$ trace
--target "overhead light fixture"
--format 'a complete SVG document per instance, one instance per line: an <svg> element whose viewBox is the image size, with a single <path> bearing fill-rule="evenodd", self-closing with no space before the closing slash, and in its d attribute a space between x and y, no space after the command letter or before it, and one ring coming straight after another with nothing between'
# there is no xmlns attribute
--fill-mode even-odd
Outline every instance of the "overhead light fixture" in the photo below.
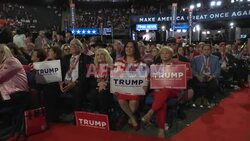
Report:
<svg viewBox="0 0 250 141"><path fill-rule="evenodd" d="M165 30L165 26L163 25L162 27L161 25L161 29L164 31Z"/></svg>
<svg viewBox="0 0 250 141"><path fill-rule="evenodd" d="M216 4L217 6L221 6L222 2L223 1L217 1Z"/></svg>
<svg viewBox="0 0 250 141"><path fill-rule="evenodd" d="M231 3L234 3L235 1L236 0L231 0Z"/></svg>
<svg viewBox="0 0 250 141"><path fill-rule="evenodd" d="M217 30L217 33L221 33L220 29L218 32Z"/></svg>
<svg viewBox="0 0 250 141"><path fill-rule="evenodd" d="M179 29L178 28L177 33L180 33L182 31Z"/></svg>
<svg viewBox="0 0 250 141"><path fill-rule="evenodd" d="M194 26L193 31L194 32L196 32L196 28Z"/></svg>
<svg viewBox="0 0 250 141"><path fill-rule="evenodd" d="M234 26L234 23L232 22L231 21L230 26Z"/></svg>
<svg viewBox="0 0 250 141"><path fill-rule="evenodd" d="M192 10L196 7L193 5L194 4L190 5L190 9Z"/></svg>
<svg viewBox="0 0 250 141"><path fill-rule="evenodd" d="M243 0L240 0L240 2L243 2Z"/></svg>
<svg viewBox="0 0 250 141"><path fill-rule="evenodd" d="M200 25L197 25L195 26L197 31L200 31Z"/></svg>
<svg viewBox="0 0 250 141"><path fill-rule="evenodd" d="M182 32L185 33L188 31L185 29L183 29Z"/></svg>
<svg viewBox="0 0 250 141"><path fill-rule="evenodd" d="M210 34L210 31L205 32L208 34Z"/></svg>
<svg viewBox="0 0 250 141"><path fill-rule="evenodd" d="M196 6L198 8L202 7L201 6L201 3L197 3Z"/></svg>
<svg viewBox="0 0 250 141"><path fill-rule="evenodd" d="M216 3L215 1L211 1L210 6L213 7L217 4Z"/></svg>

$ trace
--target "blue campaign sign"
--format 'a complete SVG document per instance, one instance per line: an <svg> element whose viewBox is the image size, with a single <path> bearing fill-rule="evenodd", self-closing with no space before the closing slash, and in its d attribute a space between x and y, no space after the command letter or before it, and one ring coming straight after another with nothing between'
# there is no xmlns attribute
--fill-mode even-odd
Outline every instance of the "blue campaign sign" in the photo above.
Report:
<svg viewBox="0 0 250 141"><path fill-rule="evenodd" d="M185 30L189 29L189 25L185 23L178 23L180 24L175 24L174 27L175 30L180 29L187 29Z"/></svg>
<svg viewBox="0 0 250 141"><path fill-rule="evenodd" d="M111 35L112 31L112 29L110 28L103 28L103 35Z"/></svg>
<svg viewBox="0 0 250 141"><path fill-rule="evenodd" d="M98 33L98 29L96 28L74 28L70 29L72 34L75 35L97 35Z"/></svg>
<svg viewBox="0 0 250 141"><path fill-rule="evenodd" d="M137 31L146 30L157 30L158 29L158 25L156 24L138 24L137 23L136 28Z"/></svg>

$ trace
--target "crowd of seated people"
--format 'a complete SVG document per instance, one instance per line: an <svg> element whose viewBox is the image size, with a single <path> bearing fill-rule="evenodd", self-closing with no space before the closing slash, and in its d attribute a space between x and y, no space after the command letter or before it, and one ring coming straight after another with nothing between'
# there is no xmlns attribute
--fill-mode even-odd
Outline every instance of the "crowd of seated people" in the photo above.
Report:
<svg viewBox="0 0 250 141"><path fill-rule="evenodd" d="M124 4L123 6L108 6L100 4L98 6L92 7L88 6L88 8L79 4L76 9L76 26L79 27L100 28L102 23L102 27L112 27L116 29L129 29L129 17L135 15L147 15L164 14L170 11L169 5L160 2L160 3L152 5L131 4L131 3ZM64 20L65 27L70 27L70 14L65 17L62 16L62 9L55 6L47 6L46 8L38 7L32 7L28 5L25 5L17 3L0 3L0 19L7 19L9 23L15 27L20 25L24 26L28 28L35 29L37 30L41 28L40 25L43 25L47 27L52 27L55 25L60 25L62 17ZM212 10L205 6L195 10L198 11L207 11ZM240 7L245 7L245 5L241 5L237 7L238 5L233 6L229 5L222 7L227 9L232 7L239 8ZM38 13L45 13L52 16L44 18ZM186 11L180 11L180 13L187 13L187 8ZM67 10L63 12L68 12ZM185 9L185 5L183 8Z"/></svg>
<svg viewBox="0 0 250 141"><path fill-rule="evenodd" d="M137 132L140 128L140 121L147 125L151 123L151 118L156 114L156 122L159 129L158 137L165 137L166 114L170 114L167 111L168 105L165 103L170 99L174 98L184 100L180 103L184 104L188 101L193 101L193 106L205 107L210 108L217 103L217 96L220 95L220 88L222 84L226 86L237 85L242 87L245 82L249 72L243 65L238 65L239 60L244 60L249 68L249 51L247 47L241 48L240 43L233 49L223 41L219 43L219 48L215 48L210 44L200 43L197 45L186 48L182 48L175 38L169 38L165 44L158 44L132 41L128 41L124 44L119 40L115 40L113 44L107 44L98 39L90 41L74 38L69 32L64 36L58 36L55 31L52 37L48 38L44 36L44 32L41 31L35 42L30 41L25 41L25 47L17 47L21 44L13 44L13 36L3 37L10 34L4 34L0 33L0 89L2 99L0 102L0 110L10 106L19 106L19 112L15 116L24 110L33 106L27 97L37 94L39 98L36 104L40 106L45 106L46 110L46 114L48 122L60 122L62 115L72 115L73 111L84 111L107 114L112 119L112 112L117 112L117 110L110 110L110 108L120 109L127 117L127 122L128 126ZM134 66L140 64L140 65L149 66L153 64L161 64L166 65L183 63L190 64L192 71L192 76L187 81L187 90L167 89L150 90L149 85L150 81L143 87L146 94L145 96L139 96L123 93L110 94L110 84L109 71L96 70L96 74L92 76L88 76L88 64L95 64L96 66L107 65L115 65ZM35 72L32 63L47 61L60 59L61 63L63 81L58 83L38 84L33 79ZM147 112L142 113L141 107L144 103L145 98L152 94L154 98L151 106ZM131 67L130 71L137 71L137 67ZM58 39L53 40L53 37L58 37ZM238 71L245 72L240 74Z"/></svg>
<svg viewBox="0 0 250 141"><path fill-rule="evenodd" d="M134 15L152 14L156 14L163 13L166 8L160 9L154 6L148 6L134 5L128 4L124 7L110 7L100 8L96 7L94 8L89 8L77 7L76 13L77 27L87 27L92 28L101 27L100 23L104 27L113 27L116 29L128 29L129 21L129 16ZM10 26L11 24L14 28L21 26L32 29L37 30L41 29L40 25L44 25L46 27L52 27L55 25L60 25L61 18L66 18L64 19L66 26L70 26L70 17L62 17L62 10L54 6L49 6L49 4L46 8L40 7L32 7L28 5L25 5L17 3L0 3L0 19L6 19ZM49 15L54 15L49 17L45 18L41 16L40 12L46 13ZM53 17L53 20L48 18ZM47 21L54 21L52 22L45 22Z"/></svg>
<svg viewBox="0 0 250 141"><path fill-rule="evenodd" d="M131 6L127 5L123 7L104 7L106 8L100 7L102 8L95 7L95 9L91 8L85 9L87 8L84 8L78 7L76 11L76 22L77 20L76 26L79 27L85 27L100 28L102 23L103 28L104 27L112 27L115 29L128 29L129 27L129 17L132 15L139 15L152 14L156 14L160 13L160 10L154 6L141 6L129 5ZM66 18L68 19L65 19L66 26L70 26L70 22L69 19L71 18Z"/></svg>
<svg viewBox="0 0 250 141"><path fill-rule="evenodd" d="M128 29L129 27L129 20L130 16L137 15L151 15L164 14L168 14L170 15L169 11L171 11L170 6L171 5L167 5L163 2L159 2L158 4L149 5L137 4L124 4L124 6L106 6L104 5L100 7L101 6L96 6L96 4L94 8L89 6L89 4L87 8L83 6L78 6L76 10L76 26L79 27L100 28L102 23L103 28L104 27L112 27L115 29ZM244 4L240 5L234 4L236 5L225 5L219 9L224 9L224 10L232 8L237 9L246 8L248 7ZM202 7L195 9L195 11L200 12L208 12L212 10L209 6L202 6ZM187 13L188 9L189 6L184 5L179 12L180 13ZM66 27L70 27L70 13L69 16L66 18L64 20ZM202 5L207 5L207 3L202 3ZM182 10L185 9L184 11Z"/></svg>
<svg viewBox="0 0 250 141"><path fill-rule="evenodd" d="M41 25L45 27L51 28L55 25L60 25L61 20L61 16L62 14L60 9L56 7L48 6L46 8L39 6L33 6L17 3L12 2L8 3L1 3L0 1L0 19L8 20L7 21L8 25L12 26L14 28L22 26L28 29L38 30L42 28ZM52 15L49 17L44 18L41 13L48 15Z"/></svg>

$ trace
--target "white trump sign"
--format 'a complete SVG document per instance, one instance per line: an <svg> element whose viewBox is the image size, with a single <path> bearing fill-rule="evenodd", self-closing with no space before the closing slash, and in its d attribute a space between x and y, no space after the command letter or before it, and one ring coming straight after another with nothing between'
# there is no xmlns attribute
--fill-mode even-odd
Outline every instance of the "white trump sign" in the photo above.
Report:
<svg viewBox="0 0 250 141"><path fill-rule="evenodd" d="M60 60L52 60L54 61L49 61L39 62L33 63L33 66L36 71L35 80L36 78L36 83L41 84L46 84L54 82L58 82L62 81L61 65Z"/></svg>
<svg viewBox="0 0 250 141"><path fill-rule="evenodd" d="M110 89L111 93L118 93L130 95L145 95L145 91L143 88L143 87L148 85L147 74L147 72L141 72L139 73L137 72L121 71L117 72L112 72L111 74L110 85Z"/></svg>

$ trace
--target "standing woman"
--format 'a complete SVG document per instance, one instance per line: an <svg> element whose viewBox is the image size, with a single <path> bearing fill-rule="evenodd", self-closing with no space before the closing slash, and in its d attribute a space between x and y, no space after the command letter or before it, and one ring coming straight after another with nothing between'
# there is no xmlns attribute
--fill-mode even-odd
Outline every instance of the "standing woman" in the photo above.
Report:
<svg viewBox="0 0 250 141"><path fill-rule="evenodd" d="M135 130L139 130L139 126L138 121L135 115L135 113L137 110L139 106L139 102L142 97L143 96L140 96L132 94L124 94L118 93L117 96L118 101L122 110L128 115L129 119L128 123L130 127L131 127ZM137 67L141 64L140 57L140 52L138 48L137 43L133 41L129 41L125 44L124 57L122 58L117 60L114 67L119 66L123 67L121 69L133 71L138 71Z"/></svg>
<svg viewBox="0 0 250 141"><path fill-rule="evenodd" d="M177 89L173 89L164 88L160 89L157 89L153 91L154 100L151 108L147 113L142 119L142 122L146 123L144 124L149 124L150 122L150 120L154 113L156 114L156 119L159 130L158 136L161 137L165 137L165 126L166 118L167 104L167 100L170 98L174 98L178 96L178 91ZM162 47L160 51L160 56L161 60L160 65L168 65L177 64L177 62L173 60L172 61L173 54L173 50L169 47Z"/></svg>
<svg viewBox="0 0 250 141"><path fill-rule="evenodd" d="M13 115L18 122L20 122L24 120L23 113L29 103L28 102L28 84L26 74L24 69L21 63L14 57L13 56L10 50L6 45L2 44L0 44L0 109L8 107L17 107L17 109ZM13 131L16 131L21 129L21 125L19 124L15 124L13 128L14 128Z"/></svg>

